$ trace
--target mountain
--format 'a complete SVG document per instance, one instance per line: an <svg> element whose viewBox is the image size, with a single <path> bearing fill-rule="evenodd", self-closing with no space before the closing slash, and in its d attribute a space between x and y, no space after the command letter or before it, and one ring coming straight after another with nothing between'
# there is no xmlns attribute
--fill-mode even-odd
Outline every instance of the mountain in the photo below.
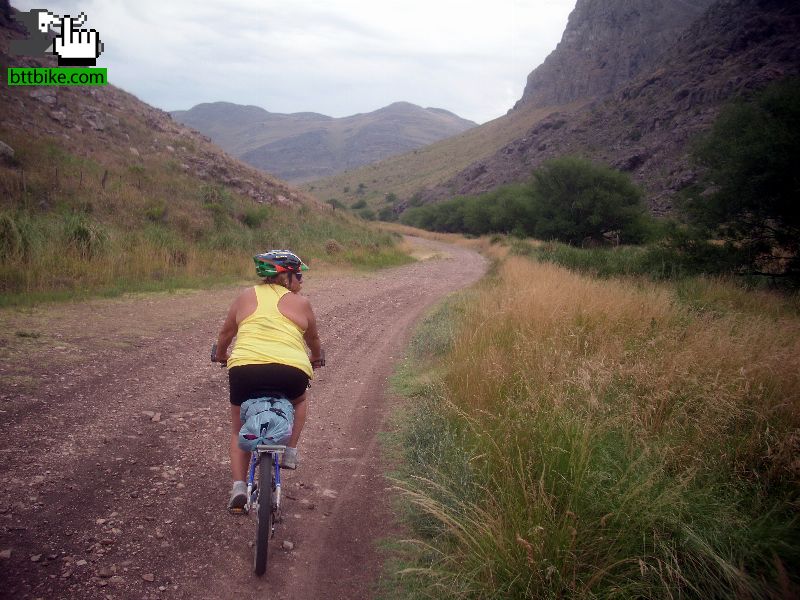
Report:
<svg viewBox="0 0 800 600"><path fill-rule="evenodd" d="M462 194L482 193L499 185L528 179L532 169L546 159L566 154L579 154L630 173L645 189L651 209L656 215L670 212L675 193L697 180L697 174L688 157L691 141L709 128L722 105L736 97L752 94L773 81L800 74L800 3L782 0L719 0L699 17L646 69L619 87L611 95L595 100L577 113L554 113L487 158L477 161L445 182L420 192L422 201L431 202ZM584 4L613 4L608 0L586 0ZM528 91L528 102L537 97L534 85ZM538 76L532 75L528 81L538 81ZM548 97L548 93L541 92L538 97Z"/></svg>
<svg viewBox="0 0 800 600"><path fill-rule="evenodd" d="M411 202L434 202L456 195L482 193L502 184L527 180L534 168L546 159L565 154L582 155L629 172L646 191L651 210L658 215L671 211L674 195L698 176L688 157L688 148L697 135L708 130L722 105L736 97L757 91L772 81L798 73L800 36L797 20L798 2L783 0L722 0L701 2L634 0L578 0L560 43L547 59L528 76L528 84L521 98L507 115L456 136L417 150L329 178L310 182L304 187L322 201L334 197L347 202L355 200L354 188L361 181L368 187L362 197L379 207L389 192L399 197L394 211L402 211Z"/></svg>
<svg viewBox="0 0 800 600"><path fill-rule="evenodd" d="M257 106L244 106L226 102L199 104L188 111L172 111L172 116L178 121L207 135L227 151L251 165L292 182L301 182L330 175L424 146L472 128L476 124L443 109L423 108L407 102L398 102L372 112L337 118L309 112L288 114L271 113Z"/></svg>
<svg viewBox="0 0 800 600"><path fill-rule="evenodd" d="M522 97L514 107L518 108L524 104L543 106L563 105L579 99L593 99L607 95L642 72L652 68L664 51L673 44L680 34L712 4L713 0L674 1L652 0L579 0L571 14L561 40L554 51L529 75Z"/></svg>
<svg viewBox="0 0 800 600"><path fill-rule="evenodd" d="M664 2L660 0L578 0L569 20L561 41L547 59L528 76L528 82L522 97L508 114L460 135L404 155L388 159L361 169L312 182L305 187L320 199L335 197L351 201L352 191L363 181L371 192L373 201L380 202L389 192L407 200L420 190L445 184L459 172L484 159L520 137L550 114L557 112L565 118L586 104L604 96L648 68L674 43L689 24L699 16L712 0Z"/></svg>
<svg viewBox="0 0 800 600"><path fill-rule="evenodd" d="M111 177L124 178L130 171L158 165L168 165L170 171L181 174L174 179L195 178L212 185L224 185L232 191L259 203L301 206L316 203L312 198L269 175L253 168L226 154L206 137L173 120L168 113L142 102L132 95L112 85L93 87L48 87L8 86L0 96L0 139L12 146L47 145L57 157L73 156L75 165L83 161ZM56 60L49 58L34 58L7 54L10 40L27 37L24 27L5 13L9 3L0 1L0 65L15 67L54 67Z"/></svg>
<svg viewBox="0 0 800 600"><path fill-rule="evenodd" d="M395 245L395 236L378 231L346 212L318 202L312 197L227 154L205 136L173 120L169 114L112 85L90 87L7 86L0 94L0 301L3 305L134 291L204 286L253 276L250 257L256 249L290 246L308 261L344 266L359 265L405 261L405 255ZM54 57L10 56L9 43L29 37L26 28L10 17L13 12L7 0L0 0L0 67L57 67Z"/></svg>

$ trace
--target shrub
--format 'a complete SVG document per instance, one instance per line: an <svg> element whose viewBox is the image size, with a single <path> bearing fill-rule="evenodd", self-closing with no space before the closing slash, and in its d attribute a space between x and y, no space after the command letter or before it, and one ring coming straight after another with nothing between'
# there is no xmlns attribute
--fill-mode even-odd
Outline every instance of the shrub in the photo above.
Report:
<svg viewBox="0 0 800 600"><path fill-rule="evenodd" d="M63 233L65 245L71 248L79 254L83 259L90 259L99 255L105 250L109 239L108 235L101 225L92 222L83 215L71 214L65 220L63 226Z"/></svg>
<svg viewBox="0 0 800 600"><path fill-rule="evenodd" d="M361 209L366 207L366 201L363 199L359 199L351 205L351 209L356 210Z"/></svg>
<svg viewBox="0 0 800 600"><path fill-rule="evenodd" d="M216 185L202 185L200 193L204 208L212 214L215 220L215 224L219 228L223 222L234 215L234 202L228 190L222 186Z"/></svg>
<svg viewBox="0 0 800 600"><path fill-rule="evenodd" d="M379 220L388 222L397 220L397 215L392 207L387 206L381 209L378 213L378 218Z"/></svg>
<svg viewBox="0 0 800 600"><path fill-rule="evenodd" d="M622 242L640 242L644 236L644 208L642 192L631 182L628 176L605 166L594 164L587 160L575 157L564 157L547 161L534 172L532 186L534 231L536 236L542 239L555 239L578 246L589 240L603 244L603 235L611 232L617 232Z"/></svg>
<svg viewBox="0 0 800 600"><path fill-rule="evenodd" d="M334 239L330 239L325 242L325 250L328 255L332 255L340 253L343 249L342 245Z"/></svg>
<svg viewBox="0 0 800 600"><path fill-rule="evenodd" d="M689 190L683 206L692 222L703 229L708 238L725 240L737 249L739 267L749 272L785 277L793 285L800 285L800 204L798 200L797 166L800 161L800 78L794 78L773 85L750 101L739 100L721 111L710 133L698 141L693 151L694 157L706 170L699 184Z"/></svg>
<svg viewBox="0 0 800 600"><path fill-rule="evenodd" d="M375 211L369 208L362 208L357 214L363 219L372 221L376 219Z"/></svg>
<svg viewBox="0 0 800 600"><path fill-rule="evenodd" d="M648 236L650 219L646 217L641 192L624 174L579 158L564 157L546 162L534 172L532 182L507 185L478 196L457 197L448 201L410 208L401 217L402 223L431 230L479 235L490 233L503 233L521 237L534 236L579 245L588 242L595 244L607 244L606 236L622 242L640 242Z"/></svg>
<svg viewBox="0 0 800 600"><path fill-rule="evenodd" d="M268 220L272 215L272 211L270 207L264 206L260 206L246 209L240 219L245 225L252 229L260 227L263 222Z"/></svg>

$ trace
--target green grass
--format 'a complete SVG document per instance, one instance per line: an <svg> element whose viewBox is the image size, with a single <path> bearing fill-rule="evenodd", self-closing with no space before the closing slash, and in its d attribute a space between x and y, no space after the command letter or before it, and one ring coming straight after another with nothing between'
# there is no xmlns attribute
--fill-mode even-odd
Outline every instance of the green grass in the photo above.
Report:
<svg viewBox="0 0 800 600"><path fill-rule="evenodd" d="M252 255L270 248L291 248L313 267L328 265L368 270L403 264L412 260L399 245L400 236L380 231L340 211L328 212L303 204L284 206L257 204L228 187L195 179L169 162L152 158L132 166L116 165L117 157L77 157L57 140L15 138L10 140L18 151L13 164L0 164L0 189L7 192L0 200L0 306L25 305L134 292L204 287L238 280L252 275ZM329 252L332 243L339 251Z"/></svg>
<svg viewBox="0 0 800 600"><path fill-rule="evenodd" d="M21 89L0 96L0 112L8 116L5 126L0 123L0 138L15 150L13 159L0 161L0 305L20 305L137 291L200 287L238 280L252 275L252 255L270 248L291 248L314 269L327 267L373 269L409 261L398 236L382 232L343 211L332 211L273 178L227 156L201 136L172 122L162 113L111 85L100 95L76 88L59 91L59 106L71 116L68 123L51 122L50 107L34 99ZM100 132L71 120L93 107L102 109L105 128ZM28 119L40 124L35 136L11 124Z"/></svg>
<svg viewBox="0 0 800 600"><path fill-rule="evenodd" d="M512 252L518 255L525 255L564 266L570 269L598 277L645 276L656 280L677 279L694 274L688 271L675 256L654 246L627 246L588 248L580 248L556 242L550 242L539 245L534 245L523 240L515 240L512 244Z"/></svg>

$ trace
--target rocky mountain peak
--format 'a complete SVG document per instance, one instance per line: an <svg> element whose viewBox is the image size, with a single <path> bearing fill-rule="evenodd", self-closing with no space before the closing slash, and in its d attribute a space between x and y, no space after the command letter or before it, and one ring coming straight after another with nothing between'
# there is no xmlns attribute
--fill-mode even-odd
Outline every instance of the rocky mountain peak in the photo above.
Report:
<svg viewBox="0 0 800 600"><path fill-rule="evenodd" d="M540 66L530 73L523 95L514 108L529 104L540 107L568 104L577 100L598 98L607 95L655 64L664 51L672 45L682 32L706 10L713 0L669 0L578 0L575 8L569 17L567 26L559 44Z"/></svg>
<svg viewBox="0 0 800 600"><path fill-rule="evenodd" d="M644 189L653 214L671 213L675 195L697 180L697 170L688 157L693 140L710 129L722 105L736 98L748 97L774 81L800 76L800 4L795 0L718 0L690 24L645 70L639 62L640 73L614 90L579 107L562 107L487 158L475 162L448 181L418 193L422 202L434 202L454 196L479 194L504 184L528 180L532 170L546 160L563 155L580 155L629 173ZM561 75L552 70L534 71L535 79L547 74L554 88L533 89L527 101L550 102L567 88L559 85ZM587 77L585 54L571 54L577 62L564 72L575 73L573 85L584 90L592 89ZM622 0L584 0L578 6L618 6L635 3ZM571 55L558 51L566 44L578 48L572 36L567 35L549 60ZM571 28L581 29L573 18Z"/></svg>

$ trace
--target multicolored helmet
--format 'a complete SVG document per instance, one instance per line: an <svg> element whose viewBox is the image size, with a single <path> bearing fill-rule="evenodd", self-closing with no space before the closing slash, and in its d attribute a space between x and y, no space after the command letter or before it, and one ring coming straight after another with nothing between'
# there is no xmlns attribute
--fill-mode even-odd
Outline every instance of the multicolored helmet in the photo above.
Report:
<svg viewBox="0 0 800 600"><path fill-rule="evenodd" d="M308 266L304 264L300 258L289 250L271 250L264 253L258 254L253 257L256 267L256 272L259 277L272 277L282 272L297 273L308 270Z"/></svg>

